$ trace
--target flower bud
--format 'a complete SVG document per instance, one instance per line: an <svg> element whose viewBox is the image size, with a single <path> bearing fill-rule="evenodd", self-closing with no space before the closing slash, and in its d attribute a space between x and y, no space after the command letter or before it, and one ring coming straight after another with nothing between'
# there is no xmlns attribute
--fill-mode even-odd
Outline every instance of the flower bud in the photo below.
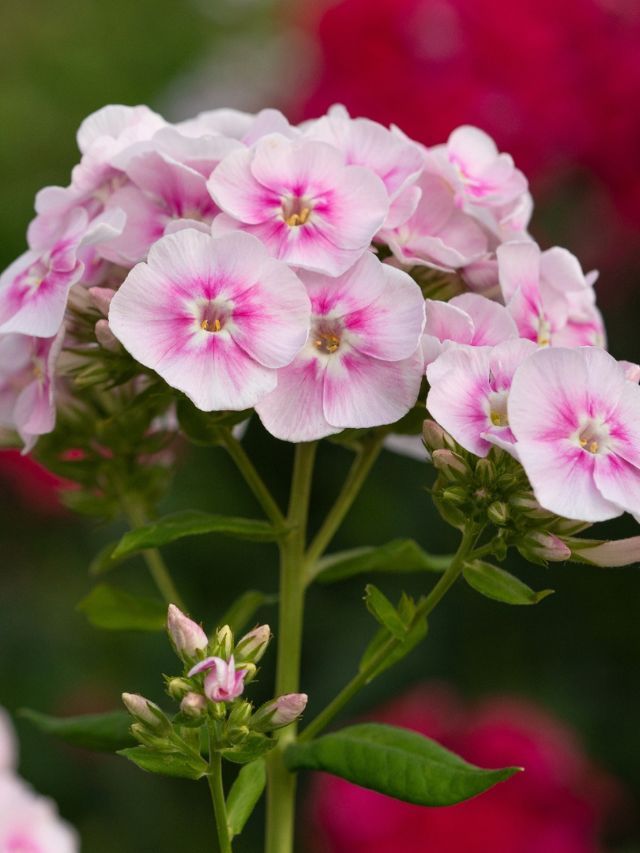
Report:
<svg viewBox="0 0 640 853"><path fill-rule="evenodd" d="M225 659L228 659L232 655L234 643L233 633L230 626L226 625L217 630L216 639L218 646L218 654Z"/></svg>
<svg viewBox="0 0 640 853"><path fill-rule="evenodd" d="M489 486L495 481L497 473L495 463L487 458L480 458L475 465L475 476L477 481L484 486Z"/></svg>
<svg viewBox="0 0 640 853"><path fill-rule="evenodd" d="M169 731L171 727L169 722L160 708L154 703L139 694L122 693L122 700L125 706L131 715L135 717L138 722L148 728L158 732L165 732Z"/></svg>
<svg viewBox="0 0 640 853"><path fill-rule="evenodd" d="M233 727L228 727L226 731L228 740L234 745L237 745L241 743L246 739L250 732L249 726L243 725L245 726Z"/></svg>
<svg viewBox="0 0 640 853"><path fill-rule="evenodd" d="M103 316L108 317L111 300L115 294L115 291L110 288L96 286L89 288L88 292L92 303Z"/></svg>
<svg viewBox="0 0 640 853"><path fill-rule="evenodd" d="M99 343L101 347L109 351L114 352L120 348L120 343L111 330L108 321L105 319L101 319L96 322L94 330L97 342Z"/></svg>
<svg viewBox="0 0 640 853"><path fill-rule="evenodd" d="M461 486L453 486L445 489L442 494L442 499L457 506L461 506L467 503L469 497L466 489Z"/></svg>
<svg viewBox="0 0 640 853"><path fill-rule="evenodd" d="M303 712L307 704L308 695L295 693L281 696L263 705L252 718L252 729L259 731L269 731L286 726L295 721Z"/></svg>
<svg viewBox="0 0 640 853"><path fill-rule="evenodd" d="M535 519L551 518L552 514L543 509L531 491L524 491L513 495L510 499L510 504L512 508L525 517Z"/></svg>
<svg viewBox="0 0 640 853"><path fill-rule="evenodd" d="M250 662L242 662L242 668L245 674L245 683L251 682L257 673L257 667L254 663Z"/></svg>
<svg viewBox="0 0 640 853"><path fill-rule="evenodd" d="M206 651L208 644L208 637L201 627L185 615L175 605L170 604L168 609L167 628L172 643L178 655L184 660L194 659L199 651Z"/></svg>
<svg viewBox="0 0 640 853"><path fill-rule="evenodd" d="M432 452L432 461L435 467L450 479L458 479L469 476L470 468L464 459L458 454L448 449L439 449Z"/></svg>
<svg viewBox="0 0 640 853"><path fill-rule="evenodd" d="M568 546L559 538L552 534L538 531L527 534L517 548L524 557L535 562L540 561L565 561L570 558L571 552Z"/></svg>
<svg viewBox="0 0 640 853"><path fill-rule="evenodd" d="M203 695L193 692L188 692L183 698L180 705L180 710L185 716L195 718L201 717L205 713L207 706L207 700Z"/></svg>
<svg viewBox="0 0 640 853"><path fill-rule="evenodd" d="M445 437L445 432L435 421L427 419L423 422L422 435L424 444L431 453L435 450L442 449L448 447Z"/></svg>
<svg viewBox="0 0 640 853"><path fill-rule="evenodd" d="M237 727L246 725L251 717L252 711L252 706L250 702L246 701L242 701L233 706L228 718L228 724L232 727Z"/></svg>
<svg viewBox="0 0 640 853"><path fill-rule="evenodd" d="M153 734L141 723L133 723L130 730L132 734L138 741L144 745L154 749L162 749L168 747L168 742L166 738Z"/></svg>
<svg viewBox="0 0 640 853"><path fill-rule="evenodd" d="M191 690L191 685L185 678L170 678L167 683L167 692L173 699L180 700Z"/></svg>
<svg viewBox="0 0 640 853"><path fill-rule="evenodd" d="M509 509L506 503L499 501L495 501L487 508L487 516L490 522L498 526L506 524L509 518Z"/></svg>
<svg viewBox="0 0 640 853"><path fill-rule="evenodd" d="M246 634L240 639L235 648L234 655L238 660L256 663L263 657L269 643L271 636L269 625L261 625Z"/></svg>

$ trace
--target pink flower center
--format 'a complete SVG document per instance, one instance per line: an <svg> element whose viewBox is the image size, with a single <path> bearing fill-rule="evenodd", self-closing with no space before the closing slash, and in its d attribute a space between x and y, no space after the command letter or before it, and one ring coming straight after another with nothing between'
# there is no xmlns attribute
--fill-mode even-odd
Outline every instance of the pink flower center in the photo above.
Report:
<svg viewBox="0 0 640 853"><path fill-rule="evenodd" d="M338 321L330 321L324 320L317 323L314 327L312 333L312 341L317 350L326 354L333 354L340 348L343 329L342 324Z"/></svg>
<svg viewBox="0 0 640 853"><path fill-rule="evenodd" d="M578 433L578 443L583 450L592 454L600 454L608 452L609 448L609 439L610 433L607 424L600 419L593 418L588 420Z"/></svg>
<svg viewBox="0 0 640 853"><path fill-rule="evenodd" d="M286 224L291 227L297 227L306 224L309 220L312 209L312 203L307 197L303 196L299 197L295 196L286 196L282 198L282 215Z"/></svg>
<svg viewBox="0 0 640 853"><path fill-rule="evenodd" d="M507 406L507 400L508 396L507 392L494 392L489 395L488 401L489 403L489 418L493 426L498 427L504 427L508 426Z"/></svg>
<svg viewBox="0 0 640 853"><path fill-rule="evenodd" d="M215 303L209 302L204 305L201 309L199 319L200 328L205 331L211 333L216 333L221 331L224 327L230 315L228 308Z"/></svg>

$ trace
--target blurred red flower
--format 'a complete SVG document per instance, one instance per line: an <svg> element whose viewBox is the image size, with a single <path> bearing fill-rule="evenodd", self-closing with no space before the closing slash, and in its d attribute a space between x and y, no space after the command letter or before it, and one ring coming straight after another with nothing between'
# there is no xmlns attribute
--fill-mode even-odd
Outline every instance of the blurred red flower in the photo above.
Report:
<svg viewBox="0 0 640 853"><path fill-rule="evenodd" d="M640 5L631 0L515 0L507 5L501 0L342 0L332 4L306 4L304 27L318 40L320 52L314 87L300 108L304 116L320 115L332 102L343 102L354 115L366 115L386 124L394 122L410 135L429 144L444 142L453 128L464 123L475 124L491 134L501 150L509 152L533 181L537 193L544 178L555 180L567 168L591 173L594 189L601 185L627 219L640 228L640 174L636 165L640 142ZM593 202L603 215L608 205L597 198Z"/></svg>
<svg viewBox="0 0 640 853"><path fill-rule="evenodd" d="M593 766L579 748L571 731L539 708L515 698L493 698L474 710L466 710L453 692L441 687L419 687L375 714L375 719L427 734L471 762L484 767L523 765L526 772L465 803L445 808L425 808L398 801L324 774L316 777L309 805L315 840L309 848L318 853L503 853L597 853L603 849L598 840L604 819L618 804L621 795L616 783Z"/></svg>
<svg viewBox="0 0 640 853"><path fill-rule="evenodd" d="M25 456L16 450L0 450L0 494L8 494L27 510L40 515L54 515L66 512L58 497L59 488L63 485L63 481L44 468L29 456Z"/></svg>

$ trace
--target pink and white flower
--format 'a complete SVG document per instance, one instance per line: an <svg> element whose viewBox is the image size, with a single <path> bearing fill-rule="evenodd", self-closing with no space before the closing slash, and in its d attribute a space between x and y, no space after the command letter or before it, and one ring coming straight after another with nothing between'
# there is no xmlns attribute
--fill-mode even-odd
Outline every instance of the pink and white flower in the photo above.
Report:
<svg viewBox="0 0 640 853"><path fill-rule="evenodd" d="M430 149L438 158L449 165L452 186L456 187L457 202L462 205L468 202L476 205L493 206L503 206L513 202L527 192L528 183L523 173L516 168L510 155L499 152L492 138L483 131L473 126L463 125L452 132L446 144Z"/></svg>
<svg viewBox="0 0 640 853"><path fill-rule="evenodd" d="M494 347L451 347L427 368L427 377L431 386L427 398L427 409L436 420L464 448L479 456L486 456L494 443L516 456L514 446L515 440L508 415L507 403L514 374L518 368L537 348L532 342L517 339L505 341Z"/></svg>
<svg viewBox="0 0 640 853"><path fill-rule="evenodd" d="M397 259L404 264L424 265L448 271L460 268L482 257L488 251L488 241L486 233L478 222L460 208L455 199L455 195L451 187L437 171L429 171L428 166L414 185L421 191L420 199L412 215L396 228L382 230L377 238L386 243Z"/></svg>
<svg viewBox="0 0 640 853"><path fill-rule="evenodd" d="M544 508L567 518L593 522L616 517L627 510L640 518L640 387L626 379L624 368L611 356L599 348L582 347L574 350L559 348L538 351L520 366L514 377L507 407L509 424L516 439L519 457L529 478L536 497Z"/></svg>
<svg viewBox="0 0 640 853"><path fill-rule="evenodd" d="M426 367L430 364L451 344L474 346L494 346L504 341L518 337L518 330L511 316L504 306L477 294L467 293L453 298L447 302L432 300L426 300L426 321L422 343Z"/></svg>
<svg viewBox="0 0 640 853"><path fill-rule="evenodd" d="M249 234L234 233L218 240L191 228L163 238L153 245L146 263L137 264L111 301L109 319L111 330L138 362L154 370L171 386L182 391L202 410L241 410L253 406L277 385L277 369L291 363L307 339L309 319L309 300L299 279L286 265L270 257L261 242Z"/></svg>
<svg viewBox="0 0 640 853"><path fill-rule="evenodd" d="M425 156L421 147L403 135L367 118L352 119L343 105L333 105L326 115L308 125L305 129L305 137L326 142L343 152L346 164L366 167L373 172L383 181L390 200L390 209L383 227L390 228L397 227L410 216L417 205L421 193L415 182L423 167Z"/></svg>
<svg viewBox="0 0 640 853"><path fill-rule="evenodd" d="M593 304L592 287L597 277L596 273L584 274L577 259L565 249L557 247L542 252L533 241L521 241L502 244L497 250L499 277L503 298L519 329L521 336L544 346L562 341L563 333L573 341L578 340L576 326L588 326L585 335L593 335L593 329L599 325L602 329L601 321Z"/></svg>
<svg viewBox="0 0 640 853"><path fill-rule="evenodd" d="M53 431L56 417L55 400L55 366L63 344L65 331L63 326L54 338L38 338L16 334L0 335L0 426L17 431L24 444L24 452L31 451L39 436Z"/></svg>
<svg viewBox="0 0 640 853"><path fill-rule="evenodd" d="M55 804L47 798L38 795L21 779L11 773L0 774L0 850L18 853L78 853L80 845L76 831L59 817Z"/></svg>
<svg viewBox="0 0 640 853"><path fill-rule="evenodd" d="M204 679L204 693L207 698L215 702L232 702L241 695L244 689L244 680L246 676L246 670L242 669L236 670L235 663L233 655L227 661L219 657L213 656L205 659L197 664L189 671L188 676L191 677L200 673L206 672Z"/></svg>
<svg viewBox="0 0 640 853"><path fill-rule="evenodd" d="M347 428L365 428L395 422L409 410L417 398L422 376L422 360L418 346L424 322L424 302L419 288L406 273L378 262L372 254L366 254L346 273L337 279L312 273L300 274L310 296L312 308L311 332L305 346L291 365L279 371L277 388L258 403L256 409L266 429L278 438L294 442L311 441Z"/></svg>
<svg viewBox="0 0 640 853"><path fill-rule="evenodd" d="M331 145L314 140L290 140L278 133L261 138L253 148L232 152L215 169L207 183L212 197L224 213L214 220L213 229L214 236L236 229L246 231L259 237L273 256L294 266L334 276L341 275L367 251L374 235L381 226L388 212L389 202L384 185L378 176L363 167L345 165L343 154Z"/></svg>

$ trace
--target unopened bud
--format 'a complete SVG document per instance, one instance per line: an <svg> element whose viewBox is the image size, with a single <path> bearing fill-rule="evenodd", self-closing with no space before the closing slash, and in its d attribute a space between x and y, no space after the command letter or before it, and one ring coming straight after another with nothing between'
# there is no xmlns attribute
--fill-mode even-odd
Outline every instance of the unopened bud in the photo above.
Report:
<svg viewBox="0 0 640 853"><path fill-rule="evenodd" d="M531 491L525 491L513 495L510 499L510 504L514 510L528 518L537 519L548 518L552 516L548 511L543 509Z"/></svg>
<svg viewBox="0 0 640 853"><path fill-rule="evenodd" d="M256 663L262 658L265 653L271 637L270 629L268 625L261 625L246 634L240 639L235 648L234 655L236 660Z"/></svg>
<svg viewBox="0 0 640 853"><path fill-rule="evenodd" d="M245 726L233 727L227 727L226 733L229 741L234 745L240 744L246 739L250 732L249 726L243 725Z"/></svg>
<svg viewBox="0 0 640 853"><path fill-rule="evenodd" d="M259 731L269 731L286 726L295 721L303 712L307 704L308 695L295 693L281 696L260 707L252 719L252 729Z"/></svg>
<svg viewBox="0 0 640 853"><path fill-rule="evenodd" d="M99 343L101 347L109 351L114 352L120 348L120 343L111 330L108 320L105 319L101 319L96 322L94 330L97 342Z"/></svg>
<svg viewBox="0 0 640 853"><path fill-rule="evenodd" d="M206 652L208 645L208 637L201 627L186 616L176 605L170 604L168 609L167 628L172 643L178 655L184 660L190 660L196 657L198 652Z"/></svg>
<svg viewBox="0 0 640 853"><path fill-rule="evenodd" d="M522 555L529 559L557 562L569 560L571 553L570 548L559 538L552 534L538 531L527 534L524 538L518 549Z"/></svg>
<svg viewBox="0 0 640 853"><path fill-rule="evenodd" d="M207 700L203 695L193 692L188 692L183 698L180 705L180 709L185 716L196 718L200 717L205 713L207 706Z"/></svg>
<svg viewBox="0 0 640 853"><path fill-rule="evenodd" d="M445 437L445 431L435 421L427 419L423 422L422 435L425 445L430 452L448 447Z"/></svg>
<svg viewBox="0 0 640 853"><path fill-rule="evenodd" d="M160 708L154 703L139 694L122 693L122 700L125 706L131 715L135 717L138 722L148 728L158 732L167 732L171 727L169 722Z"/></svg>
<svg viewBox="0 0 640 853"><path fill-rule="evenodd" d="M498 526L505 525L509 518L509 510L507 504L501 501L495 501L487 508L487 516L490 522Z"/></svg>
<svg viewBox="0 0 640 853"><path fill-rule="evenodd" d="M442 494L442 499L457 506L461 506L467 503L469 497L467 490L460 486L453 486L445 489Z"/></svg>
<svg viewBox="0 0 640 853"><path fill-rule="evenodd" d="M487 486L493 483L496 477L496 466L489 458L481 458L476 462L475 469L476 480L483 486Z"/></svg>
<svg viewBox="0 0 640 853"><path fill-rule="evenodd" d="M104 317L108 317L111 300L115 294L115 291L109 288L95 286L88 289L88 291L91 301L95 307Z"/></svg>
<svg viewBox="0 0 640 853"><path fill-rule="evenodd" d="M242 666L245 673L245 682L249 682L255 678L257 671L257 667L254 663L250 662L245 663L243 662Z"/></svg>
<svg viewBox="0 0 640 853"><path fill-rule="evenodd" d="M191 684L185 679L176 677L168 680L167 685L167 692L172 698L178 700L183 698L191 689Z"/></svg>
<svg viewBox="0 0 640 853"><path fill-rule="evenodd" d="M458 454L449 449L442 449L432 452L432 461L434 466L446 476L452 479L459 479L467 476L470 472L470 468L464 459Z"/></svg>
<svg viewBox="0 0 640 853"><path fill-rule="evenodd" d="M138 741L144 745L154 749L159 749L166 748L168 744L167 739L151 732L141 723L133 723L130 730L132 734Z"/></svg>
<svg viewBox="0 0 640 853"><path fill-rule="evenodd" d="M231 727L237 727L246 725L251 717L252 711L252 705L247 701L241 701L234 706L231 711L228 718L228 722Z"/></svg>
<svg viewBox="0 0 640 853"><path fill-rule="evenodd" d="M218 650L218 655L226 660L232 655L234 643L233 633L230 626L226 625L217 630L216 639Z"/></svg>
<svg viewBox="0 0 640 853"><path fill-rule="evenodd" d="M105 382L110 378L108 372L100 362L94 362L81 370L75 375L73 380L76 387L80 389L91 387Z"/></svg>

